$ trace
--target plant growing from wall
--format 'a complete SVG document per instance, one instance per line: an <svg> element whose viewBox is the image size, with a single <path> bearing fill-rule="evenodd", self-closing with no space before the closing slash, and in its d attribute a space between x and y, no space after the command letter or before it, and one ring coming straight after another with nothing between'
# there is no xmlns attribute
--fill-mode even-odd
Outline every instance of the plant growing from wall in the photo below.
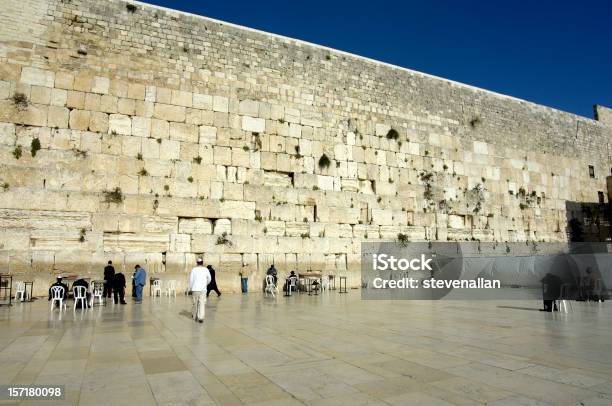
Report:
<svg viewBox="0 0 612 406"><path fill-rule="evenodd" d="M140 153L138 153L136 158L138 159L136 160L141 160L142 162L143 158L143 155Z"/></svg>
<svg viewBox="0 0 612 406"><path fill-rule="evenodd" d="M187 180L189 183L193 183L193 179L194 180L192 176L189 176L187 179Z"/></svg>
<svg viewBox="0 0 612 406"><path fill-rule="evenodd" d="M23 110L27 109L29 105L29 101L27 96L23 93L19 92L15 92L11 98L11 99L14 104L19 110Z"/></svg>
<svg viewBox="0 0 612 406"><path fill-rule="evenodd" d="M199 165L200 163L201 165L202 159L200 156L196 156L198 157L194 157L193 160L195 163Z"/></svg>
<svg viewBox="0 0 612 406"><path fill-rule="evenodd" d="M22 154L22 150L21 146L16 146L12 152L12 156L13 155L15 159L19 160L21 158Z"/></svg>
<svg viewBox="0 0 612 406"><path fill-rule="evenodd" d="M133 4L129 3L127 4L126 5L126 10L130 13L135 13L137 10L137 6Z"/></svg>
<svg viewBox="0 0 612 406"><path fill-rule="evenodd" d="M231 246L234 244L228 238L227 232L223 232L220 236L218 236L216 243L216 245L222 245Z"/></svg>
<svg viewBox="0 0 612 406"><path fill-rule="evenodd" d="M79 241L82 243L85 242L86 231L83 227L80 231Z"/></svg>
<svg viewBox="0 0 612 406"><path fill-rule="evenodd" d="M148 175L148 171L144 168L143 168L137 173L141 176L146 176Z"/></svg>
<svg viewBox="0 0 612 406"><path fill-rule="evenodd" d="M9 191L10 185L8 183L4 182L2 184L2 189L5 193L8 189Z"/></svg>
<svg viewBox="0 0 612 406"><path fill-rule="evenodd" d="M124 195L119 187L117 187L113 190L111 191L107 191L109 190L103 192L105 198L105 202L108 203L113 203L117 204L122 203L124 199Z"/></svg>
<svg viewBox="0 0 612 406"><path fill-rule="evenodd" d="M406 247L410 241L408 235L403 233L398 233L397 237L397 241L402 247Z"/></svg>
<svg viewBox="0 0 612 406"><path fill-rule="evenodd" d="M328 168L331 164L331 161L328 156L324 153L323 154L319 159L318 164L318 165L321 170Z"/></svg>
<svg viewBox="0 0 612 406"><path fill-rule="evenodd" d="M481 118L477 116L475 116L469 120L469 124L472 129L475 129L481 122Z"/></svg>
<svg viewBox="0 0 612 406"><path fill-rule="evenodd" d="M399 135L398 131L392 128L387 132L386 137L387 139L396 140L398 140L399 136Z"/></svg>

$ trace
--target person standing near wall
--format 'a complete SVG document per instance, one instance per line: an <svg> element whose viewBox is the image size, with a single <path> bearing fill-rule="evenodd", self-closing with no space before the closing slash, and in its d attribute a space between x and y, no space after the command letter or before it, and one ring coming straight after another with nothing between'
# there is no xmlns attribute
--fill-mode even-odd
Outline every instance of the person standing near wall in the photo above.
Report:
<svg viewBox="0 0 612 406"><path fill-rule="evenodd" d="M207 287L207 291L206 295L207 299L211 291L215 291L217 293L218 297L222 295L218 288L216 282L216 273L212 265L207 265L207 270L208 268L211 278L211 280Z"/></svg>
<svg viewBox="0 0 612 406"><path fill-rule="evenodd" d="M104 269L104 279L103 296L106 300L106 298L111 298L111 296L113 289L115 270L112 264L112 261L109 260L107 265Z"/></svg>
<svg viewBox="0 0 612 406"><path fill-rule="evenodd" d="M143 292L143 288L146 284L146 271L139 265L135 265L136 272L134 278L135 285L136 291L136 299L135 303L142 303Z"/></svg>
<svg viewBox="0 0 612 406"><path fill-rule="evenodd" d="M126 282L124 274L120 272L114 275L113 288L113 295L115 304L119 303L123 305L126 304L125 299L125 288Z"/></svg>
<svg viewBox="0 0 612 406"><path fill-rule="evenodd" d="M189 281L189 288L192 294L193 305L192 308L192 318L197 322L203 323L205 315L205 308L207 287L212 279L209 270L203 266L203 259L198 257L196 266L191 270Z"/></svg>
<svg viewBox="0 0 612 406"><path fill-rule="evenodd" d="M247 268L242 268L241 273L240 271L241 285L241 290L243 294L249 293L248 292L248 280L250 272Z"/></svg>

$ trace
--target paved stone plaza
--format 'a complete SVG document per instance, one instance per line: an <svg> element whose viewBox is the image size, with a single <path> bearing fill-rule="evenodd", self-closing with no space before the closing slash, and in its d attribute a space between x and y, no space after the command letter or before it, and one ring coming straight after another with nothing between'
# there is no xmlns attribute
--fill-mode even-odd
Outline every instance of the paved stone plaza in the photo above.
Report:
<svg viewBox="0 0 612 406"><path fill-rule="evenodd" d="M317 296L300 294L289 297L266 298L259 294L229 295L209 299L205 324L191 322L188 297L148 299L141 305L95 307L87 311L50 312L46 300L0 308L0 383L67 385L67 404L153 405L163 404L360 405L364 404L419 405L608 405L612 403L612 352L609 348L612 331L612 311L608 303L595 305L574 302L573 314L550 314L537 311L539 302L362 301L357 290L344 295L332 292Z"/></svg>

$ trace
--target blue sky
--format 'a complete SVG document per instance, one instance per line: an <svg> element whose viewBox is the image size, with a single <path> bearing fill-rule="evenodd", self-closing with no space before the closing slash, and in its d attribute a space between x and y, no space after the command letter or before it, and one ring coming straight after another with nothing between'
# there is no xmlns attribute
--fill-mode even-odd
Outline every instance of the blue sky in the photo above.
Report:
<svg viewBox="0 0 612 406"><path fill-rule="evenodd" d="M306 2L286 0L254 1L200 1L146 0L150 3L214 18L323 45L502 93L592 118L592 104L601 104L612 107L612 0L595 0L570 2L543 0L530 2L425 0L413 1L310 0Z"/></svg>

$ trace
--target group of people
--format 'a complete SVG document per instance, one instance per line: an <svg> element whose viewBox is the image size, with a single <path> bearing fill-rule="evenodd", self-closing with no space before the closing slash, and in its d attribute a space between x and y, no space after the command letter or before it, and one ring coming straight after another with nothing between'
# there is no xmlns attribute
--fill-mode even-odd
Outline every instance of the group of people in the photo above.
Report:
<svg viewBox="0 0 612 406"><path fill-rule="evenodd" d="M112 295L115 304L126 305L125 296L126 280L123 273L116 272L111 260L108 262L104 269L103 291L102 295L104 299L110 299ZM132 279L132 296L135 300L135 303L141 303L143 288L146 283L146 271L140 265L136 265ZM62 289L61 296L63 300L67 300L69 290L68 285L64 283L62 276L57 276L56 282L51 285L49 289L49 301L53 300L52 293L54 287L58 286ZM90 307L90 300L91 294L89 288L89 283L83 278L78 278L73 283L71 288L74 292L75 287L82 286L86 288L86 306ZM79 301L77 308L82 307Z"/></svg>

